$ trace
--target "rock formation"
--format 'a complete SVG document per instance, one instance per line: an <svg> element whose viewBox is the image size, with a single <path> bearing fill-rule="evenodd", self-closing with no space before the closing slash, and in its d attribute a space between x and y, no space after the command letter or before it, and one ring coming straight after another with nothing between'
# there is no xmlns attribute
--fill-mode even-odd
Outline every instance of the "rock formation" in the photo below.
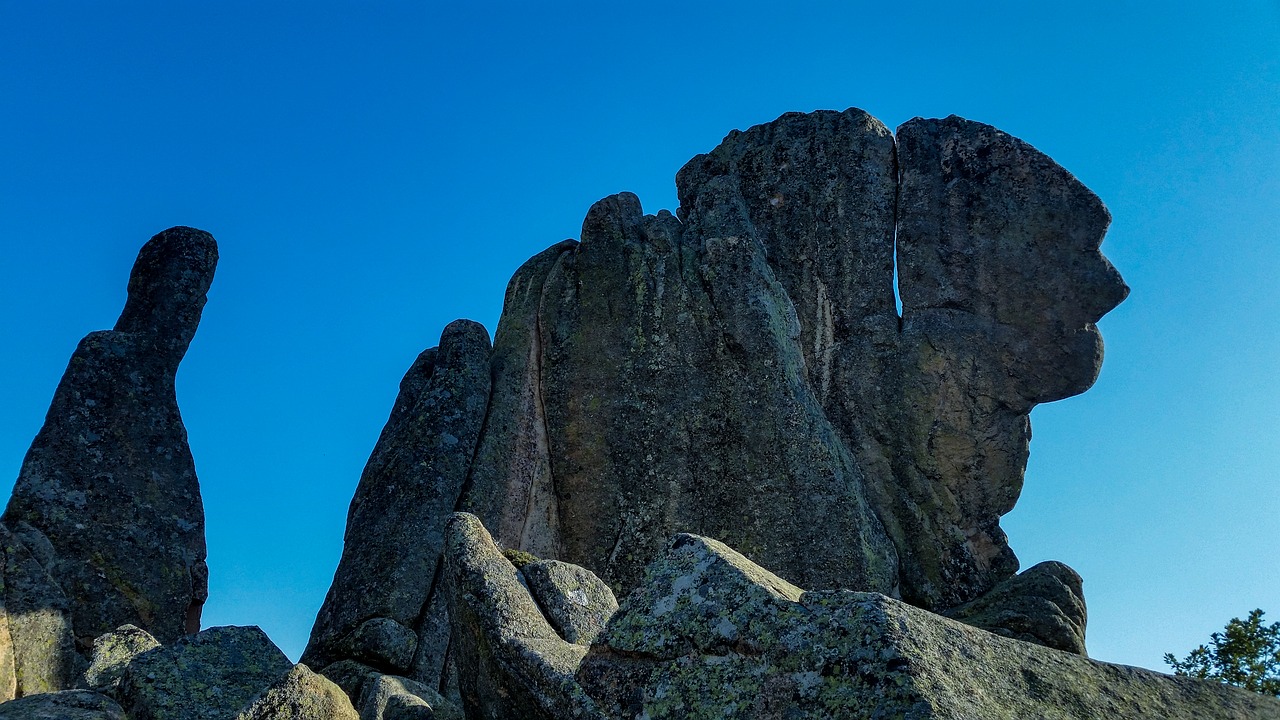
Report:
<svg viewBox="0 0 1280 720"><path fill-rule="evenodd" d="M0 628L0 647L11 643L12 654L0 653L0 692L9 697L66 688L90 652L94 639L124 624L135 624L166 643L199 629L200 609L207 596L203 511L195 469L175 397L174 375L196 330L218 258L214 239L203 231L179 227L158 234L142 247L128 283L128 301L113 330L92 333L80 342L55 393L46 421L28 452L2 520L4 628ZM16 674L16 685L10 692L9 675Z"/></svg>
<svg viewBox="0 0 1280 720"><path fill-rule="evenodd" d="M405 376L391 416L366 467L350 508L343 555L302 661L321 669L337 662L353 660L380 672L430 679L430 685L439 688L448 636L443 596L435 592L443 542L443 523L458 501L479 436L489 398L489 336L479 323L458 321L445 328L439 346L422 353Z"/></svg>
<svg viewBox="0 0 1280 720"><path fill-rule="evenodd" d="M802 590L713 539L678 534L611 618L603 635L587 650L557 636L477 518L459 512L449 524L446 548L454 619L465 706L470 720L740 720L772 718L866 720L889 718L965 720L972 718L1058 718L1070 720L1159 717L1168 720L1217 720L1280 717L1280 700L1216 683L1109 664L988 633L876 593Z"/></svg>
<svg viewBox="0 0 1280 720"><path fill-rule="evenodd" d="M503 547L591 568L615 589L629 592L671 535L686 531L722 539L802 587L878 592L1027 640L1084 653L1084 603L1079 582L1015 582L1018 563L998 523L1021 492L1033 405L1082 392L1095 380L1103 355L1095 321L1124 298L1128 289L1098 249L1110 218L1098 198L1044 154L992 127L958 118L909 121L894 133L861 110L793 114L730 136L676 174L680 210L645 216L635 195L624 193L601 200L586 214L580 242L566 240L533 257L511 278L488 364L489 380L415 414L411 431L395 410L353 500L347 547L306 656L320 666L348 658L387 672L405 672L403 660L358 649L364 635L417 641L410 678L447 691L449 646L439 624L442 587L432 572L398 574L394 587L365 579L406 563L429 568L448 502L481 518ZM468 419L456 453L440 471L411 478L381 459L392 436L433 464L436 427L456 421L455 404L487 405L479 431ZM372 496L414 498L413 520L358 514ZM372 529L395 534L396 558L381 558ZM400 542L416 527L431 528L417 545ZM388 633L386 619L414 633ZM406 599L402 609L383 607L392 597ZM397 405L415 402L409 384ZM356 622L380 623L362 636Z"/></svg>

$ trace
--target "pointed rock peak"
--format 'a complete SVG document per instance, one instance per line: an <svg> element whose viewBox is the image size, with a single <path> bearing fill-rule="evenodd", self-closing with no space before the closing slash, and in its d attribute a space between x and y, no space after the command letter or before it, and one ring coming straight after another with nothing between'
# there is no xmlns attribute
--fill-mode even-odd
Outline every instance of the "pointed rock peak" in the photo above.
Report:
<svg viewBox="0 0 1280 720"><path fill-rule="evenodd" d="M152 237L141 249L133 267L128 285L128 301L114 329L121 332L138 333L154 336L156 346L170 350L181 358L195 333L218 260L217 245L212 235L204 231L182 226L168 229Z"/></svg>

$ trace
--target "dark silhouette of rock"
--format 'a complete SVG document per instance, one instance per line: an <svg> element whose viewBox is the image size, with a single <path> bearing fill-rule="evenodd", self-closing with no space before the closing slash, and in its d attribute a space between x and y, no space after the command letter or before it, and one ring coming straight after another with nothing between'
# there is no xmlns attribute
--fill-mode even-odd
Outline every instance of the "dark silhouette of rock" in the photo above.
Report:
<svg viewBox="0 0 1280 720"><path fill-rule="evenodd" d="M852 111L787 115L728 137L715 151L692 159L677 175L680 213L645 216L634 196L625 193L597 202L584 221L581 243L561 242L529 261L512 279L493 351L493 402L461 507L485 519L502 545L598 569L605 580L626 591L670 534L686 530L721 537L802 586L880 591L939 611L971 601L1016 573L1018 564L998 523L1020 494L1029 436L1028 412L1035 404L1081 392L1096 378L1102 350L1094 322L1128 291L1098 250L1109 216L1095 196L1043 154L994 128L960 119L911 121L895 136L867 113ZM895 257L903 305L900 318L894 302Z"/></svg>
<svg viewBox="0 0 1280 720"><path fill-rule="evenodd" d="M200 609L207 596L203 509L193 461L173 390L175 374L198 325L218 256L213 238L203 231L179 227L155 235L141 250L130 277L128 300L114 330L91 333L80 342L54 395L46 421L27 454L2 520L12 530L25 523L47 539L51 551L42 566L69 601L71 624L80 652L87 655L95 638L126 623L141 627L165 643L199 629Z"/></svg>
<svg viewBox="0 0 1280 720"><path fill-rule="evenodd" d="M404 377L393 411L367 464L349 511L343 556L316 622L302 661L321 668L348 658L380 671L406 675L439 687L448 635L442 595L433 597L443 544L443 525L458 501L476 447L489 397L489 365L490 343L487 331L477 323L461 320L446 326L438 347L423 352Z"/></svg>

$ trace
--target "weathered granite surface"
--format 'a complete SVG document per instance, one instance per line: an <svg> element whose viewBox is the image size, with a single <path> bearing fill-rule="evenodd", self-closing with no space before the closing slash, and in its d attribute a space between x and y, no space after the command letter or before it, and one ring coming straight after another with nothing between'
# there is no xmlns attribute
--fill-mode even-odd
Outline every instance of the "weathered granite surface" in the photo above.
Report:
<svg viewBox="0 0 1280 720"><path fill-rule="evenodd" d="M476 518L460 513L449 523L448 567L461 569L452 596L457 637L468 639L463 677L476 670L482 682L463 685L470 720L507 718L608 718L616 720L876 719L1091 720L1156 717L1171 720L1264 720L1280 717L1280 700L1216 683L1094 661L1082 656L996 635L876 593L802 590L717 541L694 535L676 536L611 618L605 631L585 655L569 655L544 620Z"/></svg>
<svg viewBox="0 0 1280 720"><path fill-rule="evenodd" d="M689 531L721 537L802 586L880 591L938 611L969 602L1015 574L1019 566L998 523L1020 494L1029 436L1028 413L1035 404L1081 392L1094 381L1102 358L1095 320L1123 299L1128 289L1097 249L1110 219L1098 198L1041 152L991 127L958 118L910 121L895 134L861 110L791 114L727 137L713 152L692 159L678 174L679 212L644 215L635 196L623 193L598 202L587 214L580 243L565 241L532 258L512 279L494 344L492 405L460 507L485 519L502 545L596 569L607 582L627 591L671 533ZM895 270L903 307L895 308Z"/></svg>
<svg viewBox="0 0 1280 720"><path fill-rule="evenodd" d="M468 719L543 720L572 717L587 720L604 717L574 679L575 672L588 648L565 641L545 619L532 597L519 580L515 567L507 560L479 520L474 515L456 513L447 521L445 543L445 584L463 709Z"/></svg>
<svg viewBox="0 0 1280 720"><path fill-rule="evenodd" d="M208 233L179 226L156 235L141 249L129 280L128 300L113 330L91 333L80 342L56 391L45 422L28 451L2 521L14 533L27 526L49 546L39 563L62 592L80 654L88 655L94 638L127 623L141 627L165 643L199 629L200 609L207 596L203 510L195 469L174 393L174 376L197 327L217 262L217 245ZM26 621L11 612L11 626Z"/></svg>
<svg viewBox="0 0 1280 720"><path fill-rule="evenodd" d="M406 678L387 675L377 675L365 686L361 695L360 708L361 720L464 720L461 710L451 704L436 691L422 684Z"/></svg>
<svg viewBox="0 0 1280 720"><path fill-rule="evenodd" d="M293 669L293 664L258 627L213 627L169 645L142 653L130 661L120 681L116 696L132 720L220 720L233 718L268 688L283 680Z"/></svg>
<svg viewBox="0 0 1280 720"><path fill-rule="evenodd" d="M53 565L53 547L41 532L20 521L13 532L5 523L0 523L0 701L70 688L85 663L77 652L72 626L71 603L47 570Z"/></svg>
<svg viewBox="0 0 1280 720"><path fill-rule="evenodd" d="M33 695L0 704L0 720L128 720L117 703L107 696L87 690L66 690Z"/></svg>
<svg viewBox="0 0 1280 720"><path fill-rule="evenodd" d="M445 521L457 503L479 436L489 398L489 337L482 325L460 319L444 329L439 346L422 353L405 376L392 413L367 464L349 510L343 555L302 660L321 669L341 660L355 660L380 671L411 676L435 686L440 685L448 639L443 597L432 593L438 579Z"/></svg>
<svg viewBox="0 0 1280 720"><path fill-rule="evenodd" d="M576 565L554 560L540 560L517 567L528 589L542 613L561 637L574 644L589 646L595 641L619 605L611 589L593 573Z"/></svg>
<svg viewBox="0 0 1280 720"><path fill-rule="evenodd" d="M314 673L304 664L298 664L286 675L268 688L247 708L234 717L238 720L361 720L359 715L346 694L337 685L320 675Z"/></svg>
<svg viewBox="0 0 1280 720"><path fill-rule="evenodd" d="M146 631L131 625L126 625L99 637L94 641L92 658L82 677L81 686L110 695L114 695L129 664L137 656L160 647L160 643Z"/></svg>

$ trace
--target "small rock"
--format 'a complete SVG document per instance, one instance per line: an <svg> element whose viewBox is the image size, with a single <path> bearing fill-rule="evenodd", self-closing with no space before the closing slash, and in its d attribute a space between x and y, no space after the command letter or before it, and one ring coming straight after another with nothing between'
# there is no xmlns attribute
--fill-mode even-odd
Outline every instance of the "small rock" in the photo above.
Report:
<svg viewBox="0 0 1280 720"><path fill-rule="evenodd" d="M361 720L463 720L463 715L459 709L446 701L439 693L424 685L406 678L380 674L375 680L367 684L362 695L360 713Z"/></svg>
<svg viewBox="0 0 1280 720"><path fill-rule="evenodd" d="M348 697L339 686L322 676L312 672L306 665L298 664L282 679L272 686L247 708L237 716L237 720L359 720L359 716Z"/></svg>
<svg viewBox="0 0 1280 720"><path fill-rule="evenodd" d="M572 564L551 560L544 560L523 565L521 571L535 600L556 631L568 642L589 646L594 642L619 606L611 589L589 570Z"/></svg>
<svg viewBox="0 0 1280 720"><path fill-rule="evenodd" d="M113 695L130 661L142 653L152 650L161 646L159 642L147 632L133 625L124 625L114 631L98 637L94 642L92 659L83 676L83 685L89 689Z"/></svg>
<svg viewBox="0 0 1280 720"><path fill-rule="evenodd" d="M0 720L127 720L124 712L114 700L101 694L86 690L68 690L29 696L0 704Z"/></svg>
<svg viewBox="0 0 1280 720"><path fill-rule="evenodd" d="M946 612L946 616L1000 635L1080 655L1087 655L1085 644L1086 611L1081 576L1061 562L1047 561L1036 565L1020 574L1001 583L982 597Z"/></svg>

